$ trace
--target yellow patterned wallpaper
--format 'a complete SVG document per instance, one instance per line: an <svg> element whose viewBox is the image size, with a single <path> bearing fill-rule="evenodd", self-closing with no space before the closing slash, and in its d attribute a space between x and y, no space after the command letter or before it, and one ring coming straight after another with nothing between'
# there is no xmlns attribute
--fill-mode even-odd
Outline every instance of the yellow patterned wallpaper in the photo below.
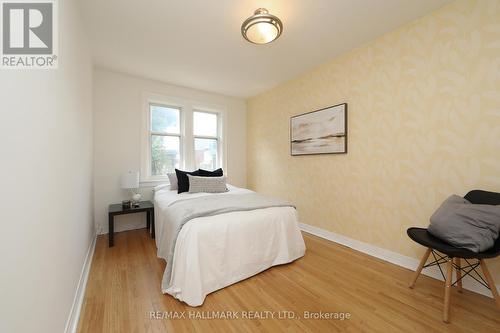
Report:
<svg viewBox="0 0 500 333"><path fill-rule="evenodd" d="M287 198L296 204L302 222L328 230L415 258L422 256L423 248L410 241L405 230L411 226L427 226L429 217L444 199L453 193L462 195L474 188L500 191L500 0L480 0L476 1L457 1L435 12L385 35L248 101L248 185L257 191ZM289 123L291 116L344 102L348 103L348 155L290 156ZM496 282L500 285L500 259L489 262ZM330 41L335 44L335 35Z"/></svg>

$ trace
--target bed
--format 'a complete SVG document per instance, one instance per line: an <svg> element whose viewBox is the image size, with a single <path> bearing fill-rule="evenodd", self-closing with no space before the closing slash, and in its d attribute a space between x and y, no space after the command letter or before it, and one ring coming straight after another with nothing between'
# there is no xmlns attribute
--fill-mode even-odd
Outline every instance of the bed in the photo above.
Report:
<svg viewBox="0 0 500 333"><path fill-rule="evenodd" d="M167 186L155 190L155 225L157 256L167 261L161 287L163 293L167 293L191 306L201 306L206 296L210 293L250 277L273 266L289 263L303 256L305 252L305 245L299 227L296 209L289 206L281 206L230 212L208 216L201 216L190 219L176 231L172 218L172 210L180 205L187 207L192 204L196 205L202 198L223 202L229 199L239 200L256 192L228 185L229 191L221 194L197 193L184 193L178 194Z"/></svg>

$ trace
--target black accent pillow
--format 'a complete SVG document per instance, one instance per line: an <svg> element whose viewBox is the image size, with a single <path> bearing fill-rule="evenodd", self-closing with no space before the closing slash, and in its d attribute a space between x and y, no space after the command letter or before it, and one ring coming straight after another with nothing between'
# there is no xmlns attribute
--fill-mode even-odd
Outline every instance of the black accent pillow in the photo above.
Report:
<svg viewBox="0 0 500 333"><path fill-rule="evenodd" d="M218 169L213 171L203 170L204 169L199 169L196 171L200 174L197 176L208 177L222 177L223 175L223 169L221 168Z"/></svg>
<svg viewBox="0 0 500 333"><path fill-rule="evenodd" d="M188 192L189 190L189 180L188 175L198 176L202 176L199 174L199 170L198 170L191 172L183 171L176 169L175 170L178 182L178 193Z"/></svg>

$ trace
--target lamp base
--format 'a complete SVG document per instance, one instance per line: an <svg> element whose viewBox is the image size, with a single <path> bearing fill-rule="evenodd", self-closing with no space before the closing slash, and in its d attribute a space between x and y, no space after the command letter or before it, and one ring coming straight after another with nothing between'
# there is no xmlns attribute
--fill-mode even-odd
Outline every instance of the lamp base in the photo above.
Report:
<svg viewBox="0 0 500 333"><path fill-rule="evenodd" d="M132 197L132 203L133 207L139 207L139 204L142 197L141 194L137 193L135 193Z"/></svg>

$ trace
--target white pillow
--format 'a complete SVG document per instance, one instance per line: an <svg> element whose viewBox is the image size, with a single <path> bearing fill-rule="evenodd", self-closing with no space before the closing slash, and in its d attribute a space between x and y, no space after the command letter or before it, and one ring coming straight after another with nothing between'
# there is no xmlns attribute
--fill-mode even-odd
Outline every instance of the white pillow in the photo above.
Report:
<svg viewBox="0 0 500 333"><path fill-rule="evenodd" d="M218 177L203 177L188 175L189 181L189 193L198 193L202 192L209 193L222 193L228 191L226 181L226 176Z"/></svg>
<svg viewBox="0 0 500 333"><path fill-rule="evenodd" d="M178 190L178 181L176 173L175 172L173 173L167 173L168 179L169 177L170 186L170 190Z"/></svg>
<svg viewBox="0 0 500 333"><path fill-rule="evenodd" d="M156 192L165 188L169 187L169 185L167 184L162 184L155 186L153 189L154 192Z"/></svg>

